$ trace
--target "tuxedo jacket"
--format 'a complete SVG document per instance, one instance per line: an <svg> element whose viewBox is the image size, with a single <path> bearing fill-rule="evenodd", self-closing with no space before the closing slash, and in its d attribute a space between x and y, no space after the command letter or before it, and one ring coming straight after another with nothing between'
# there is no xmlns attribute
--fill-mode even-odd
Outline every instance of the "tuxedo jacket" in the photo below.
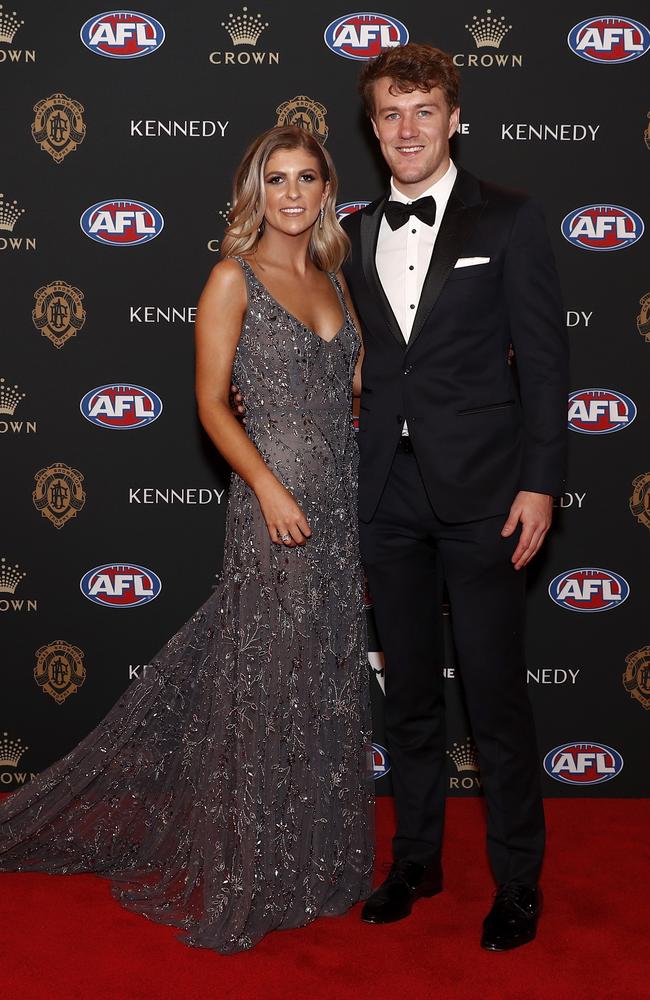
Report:
<svg viewBox="0 0 650 1000"><path fill-rule="evenodd" d="M519 489L556 495L563 491L567 432L568 350L565 319L555 262L540 208L528 197L478 180L460 168L437 237L407 344L381 284L374 261L386 195L346 218L342 224L351 241L351 252L343 268L361 324L365 350L359 431L359 512L361 520L370 522L379 502L405 420L427 493L437 516L444 521L471 521L507 512ZM482 257L485 262L461 262Z"/></svg>

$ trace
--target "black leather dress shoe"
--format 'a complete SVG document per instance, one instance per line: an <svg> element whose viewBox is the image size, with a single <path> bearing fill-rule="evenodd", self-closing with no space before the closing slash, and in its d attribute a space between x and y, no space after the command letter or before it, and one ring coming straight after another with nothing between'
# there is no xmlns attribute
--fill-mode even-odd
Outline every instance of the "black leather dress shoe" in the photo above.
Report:
<svg viewBox="0 0 650 1000"><path fill-rule="evenodd" d="M531 941L535 938L542 902L541 892L537 888L514 884L506 884L497 890L492 908L484 921L481 945L484 949L492 951L504 951L513 949Z"/></svg>
<svg viewBox="0 0 650 1000"><path fill-rule="evenodd" d="M365 922L377 924L399 921L409 915L415 900L422 897L430 897L442 891L442 875L439 863L426 866L415 862L397 861L392 865L388 876L379 888L369 897L362 910L361 919Z"/></svg>

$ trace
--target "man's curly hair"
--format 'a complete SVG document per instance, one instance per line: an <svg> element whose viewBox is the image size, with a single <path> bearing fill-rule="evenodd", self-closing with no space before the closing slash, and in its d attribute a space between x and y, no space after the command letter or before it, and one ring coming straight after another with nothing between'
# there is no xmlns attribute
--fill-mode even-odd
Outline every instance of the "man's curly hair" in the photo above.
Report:
<svg viewBox="0 0 650 1000"><path fill-rule="evenodd" d="M426 92L438 85L444 93L450 111L459 106L460 76L449 53L425 44L409 43L408 44L384 50L379 56L365 63L361 72L359 82L359 89L367 115L372 118L375 112L374 103L374 84L379 78L387 77L391 79L390 92L394 94L411 92L417 89Z"/></svg>

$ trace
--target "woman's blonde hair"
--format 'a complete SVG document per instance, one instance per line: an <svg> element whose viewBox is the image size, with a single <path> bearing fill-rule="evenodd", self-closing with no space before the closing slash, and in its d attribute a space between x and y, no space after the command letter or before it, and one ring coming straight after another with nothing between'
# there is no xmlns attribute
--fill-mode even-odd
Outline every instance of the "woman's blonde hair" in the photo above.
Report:
<svg viewBox="0 0 650 1000"><path fill-rule="evenodd" d="M330 184L324 208L322 229L318 221L313 225L309 245L309 252L312 260L321 270L335 272L339 270L349 251L350 244L347 236L339 225L335 210L338 180L333 162L329 154L309 132L297 126L277 126L263 133L254 140L246 152L236 172L233 189L233 207L229 216L229 225L222 240L221 253L226 257L252 253L261 237L266 206L264 177L268 160L278 150L304 149L318 161L323 181Z"/></svg>

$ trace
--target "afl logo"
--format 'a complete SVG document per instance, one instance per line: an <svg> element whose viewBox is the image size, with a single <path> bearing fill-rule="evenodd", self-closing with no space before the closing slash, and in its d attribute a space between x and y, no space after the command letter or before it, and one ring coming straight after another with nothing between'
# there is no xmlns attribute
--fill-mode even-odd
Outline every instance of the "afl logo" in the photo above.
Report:
<svg viewBox="0 0 650 1000"><path fill-rule="evenodd" d="M80 580L80 590L90 601L108 607L123 608L136 607L154 600L161 593L162 585L158 576L150 570L134 564L107 564L90 569Z"/></svg>
<svg viewBox="0 0 650 1000"><path fill-rule="evenodd" d="M114 246L132 246L150 241L160 234L164 226L163 216L156 209L145 203L132 200L110 200L92 205L82 215L80 221L81 228L86 235L97 242Z"/></svg>
<svg viewBox="0 0 650 1000"><path fill-rule="evenodd" d="M561 226L564 237L572 244L587 250L600 251L613 251L630 246L640 239L644 231L644 224L640 216L631 210L620 206L606 205L591 205L582 207L568 214L563 220Z"/></svg>
<svg viewBox="0 0 650 1000"><path fill-rule="evenodd" d="M403 23L388 15L366 12L347 14L331 22L325 30L324 39L329 49L335 53L346 58L359 61L368 60L379 55L384 49L406 44L409 39L409 32Z"/></svg>
<svg viewBox="0 0 650 1000"><path fill-rule="evenodd" d="M103 428L122 430L131 430L150 424L159 417L163 407L161 399L152 391L143 387L126 384L109 384L91 390L83 396L79 406L83 416L92 423Z"/></svg>
<svg viewBox="0 0 650 1000"><path fill-rule="evenodd" d="M390 770L390 764L387 750L379 744L372 743L372 750L373 776L375 780L384 777Z"/></svg>
<svg viewBox="0 0 650 1000"><path fill-rule="evenodd" d="M554 602L565 609L578 612L593 613L607 611L622 605L629 595L630 587L626 580L621 576L605 569L589 567L574 569L561 573L552 580L548 589L549 595Z"/></svg>
<svg viewBox="0 0 650 1000"><path fill-rule="evenodd" d="M624 763L622 756L610 746L594 743L569 743L555 748L547 753L543 762L546 773L557 781L574 785L588 785L599 784L613 779L622 771Z"/></svg>
<svg viewBox="0 0 650 1000"><path fill-rule="evenodd" d="M568 422L569 429L584 434L610 434L628 427L634 420L637 414L636 404L626 395L614 390L592 388L574 391L569 397Z"/></svg>
<svg viewBox="0 0 650 1000"><path fill-rule="evenodd" d="M600 16L583 21L573 27L569 33L567 41L570 48L577 56L589 61L599 63L619 63L628 62L643 56L650 47L650 32L643 24L628 18Z"/></svg>
<svg viewBox="0 0 650 1000"><path fill-rule="evenodd" d="M116 59L129 59L138 58L153 53L164 43L165 31L161 23L152 17L135 11L118 10L95 15L85 22L80 31L80 36L83 43L89 50L99 55Z"/></svg>
<svg viewBox="0 0 650 1000"><path fill-rule="evenodd" d="M337 205L335 210L338 221L341 222L346 217L353 214L368 205L369 201L354 201L350 202L347 202Z"/></svg>

